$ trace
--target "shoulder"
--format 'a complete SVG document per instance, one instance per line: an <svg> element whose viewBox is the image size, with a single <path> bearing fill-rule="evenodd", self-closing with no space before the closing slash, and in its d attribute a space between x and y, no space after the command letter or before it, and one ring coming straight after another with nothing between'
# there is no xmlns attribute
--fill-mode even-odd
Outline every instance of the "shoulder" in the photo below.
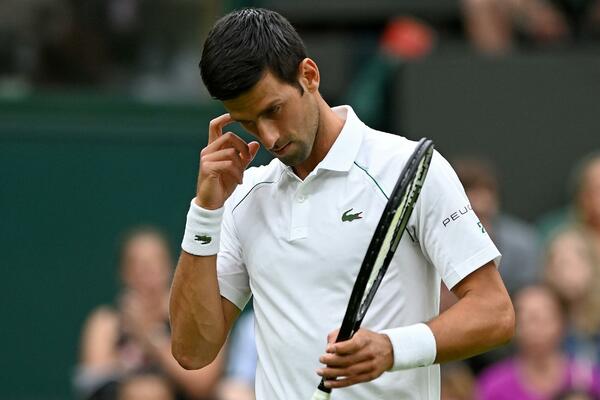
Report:
<svg viewBox="0 0 600 400"><path fill-rule="evenodd" d="M371 174L386 182L386 187L390 189L393 187L400 172L416 148L418 141L411 140L403 136L379 131L367 127L359 154L355 163L360 167L367 170ZM427 181L438 181L433 185L428 186L450 185L454 188L462 190L462 186L449 162L435 149L434 154L429 169Z"/></svg>
<svg viewBox="0 0 600 400"><path fill-rule="evenodd" d="M276 183L280 180L285 169L277 159L273 159L269 164L256 167L249 168L244 172L243 181L235 190L228 200L227 205L232 212L242 201L244 201L256 191L263 187Z"/></svg>

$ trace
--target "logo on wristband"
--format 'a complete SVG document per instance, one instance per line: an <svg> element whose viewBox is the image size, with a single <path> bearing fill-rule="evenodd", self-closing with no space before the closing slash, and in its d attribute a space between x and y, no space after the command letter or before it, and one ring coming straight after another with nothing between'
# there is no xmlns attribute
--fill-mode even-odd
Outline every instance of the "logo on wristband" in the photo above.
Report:
<svg viewBox="0 0 600 400"><path fill-rule="evenodd" d="M207 235L195 235L195 241L199 241L202 245L208 244L212 241L212 237Z"/></svg>

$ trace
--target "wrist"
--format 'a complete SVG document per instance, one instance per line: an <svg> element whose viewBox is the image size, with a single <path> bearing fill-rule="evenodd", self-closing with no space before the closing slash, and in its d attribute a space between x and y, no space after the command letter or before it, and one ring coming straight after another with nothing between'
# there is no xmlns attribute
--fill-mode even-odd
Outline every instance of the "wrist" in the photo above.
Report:
<svg viewBox="0 0 600 400"><path fill-rule="evenodd" d="M216 209L207 209L198 205L195 197L191 202L186 221L186 225L181 248L188 253L199 256L209 256L217 254L219 250L221 225L224 209L223 207Z"/></svg>
<svg viewBox="0 0 600 400"><path fill-rule="evenodd" d="M436 342L432 331L426 324L422 323L412 325L398 328L387 329L379 332L388 336L393 350L393 364L389 370L394 371L415 368L430 366L434 363L437 353Z"/></svg>

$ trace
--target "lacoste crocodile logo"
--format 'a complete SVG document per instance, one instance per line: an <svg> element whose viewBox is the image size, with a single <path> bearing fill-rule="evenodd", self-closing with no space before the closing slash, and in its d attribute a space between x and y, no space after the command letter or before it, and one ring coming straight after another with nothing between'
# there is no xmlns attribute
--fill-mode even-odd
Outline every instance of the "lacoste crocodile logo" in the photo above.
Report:
<svg viewBox="0 0 600 400"><path fill-rule="evenodd" d="M202 245L208 244L212 241L212 237L207 235L195 235L195 241L199 241Z"/></svg>
<svg viewBox="0 0 600 400"><path fill-rule="evenodd" d="M362 211L357 213L349 214L353 209L354 208L351 208L343 213L341 220L344 222L351 222L357 219L361 219L362 218L361 213L362 215Z"/></svg>

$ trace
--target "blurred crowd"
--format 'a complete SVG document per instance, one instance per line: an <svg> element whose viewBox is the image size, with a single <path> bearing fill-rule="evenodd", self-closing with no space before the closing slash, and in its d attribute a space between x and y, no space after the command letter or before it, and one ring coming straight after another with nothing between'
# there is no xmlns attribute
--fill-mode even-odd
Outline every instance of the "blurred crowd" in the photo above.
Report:
<svg viewBox="0 0 600 400"><path fill-rule="evenodd" d="M442 400L600 400L600 152L582 159L574 169L570 183L572 203L559 211L552 224L545 223L536 228L502 210L499 181L495 168L486 160L472 157L453 160L453 164L484 230L490 234L503 255L499 271L513 300L517 321L516 337L510 345L464 361L442 365ZM173 259L163 235L153 227L141 227L127 233L121 242L119 270L121 289L113 304L100 306L89 315L82 332L79 365L73 381L79 398L90 400L180 399L245 400L253 399L253 386L256 361L252 310L246 310L239 319L225 347L213 363L201 370L187 371L180 367L170 353L168 314L168 298ZM442 284L441 310L451 307L456 299Z"/></svg>
<svg viewBox="0 0 600 400"><path fill-rule="evenodd" d="M51 88L92 88L104 91L111 90L157 99L190 98L206 97L195 68L188 67L197 64L201 40L216 18L231 7L263 5L261 1L239 0L4 0L0 4L0 93L23 92ZM500 57L518 48L564 48L583 43L597 42L600 37L600 0L462 0L452 4L450 12L417 12L420 8L398 2L397 16L417 15L417 23L406 23L396 29L401 46L400 54L409 59L425 56L431 48L431 37L435 37L438 43L458 39L482 54ZM376 23L371 22L371 31L380 32L391 15L380 13ZM335 20L340 30L351 33L359 24ZM313 28L307 22L298 29L308 31ZM445 10L448 2L440 1L440 9ZM343 10L344 2L338 1L336 6Z"/></svg>
<svg viewBox="0 0 600 400"><path fill-rule="evenodd" d="M496 168L484 159L472 157L452 160L476 214L503 254L500 272L515 304L517 319L516 337L511 345L465 361L442 366L442 400L600 400L600 152L582 159L575 168L569 183L572 203L531 225L511 215L501 204L502 193ZM173 99L205 97L197 68L201 40L218 15L233 5L258 5L254 1L179 0L1 0L0 5L0 95L28 93L40 89L90 88L134 94L144 98ZM223 351L211 365L199 371L184 371L171 355L168 316L168 298L174 258L161 231L153 227L139 227L125 234L121 243L118 270L121 286L112 304L101 305L90 313L82 329L78 364L72 383L79 400L172 400L179 399L230 400L252 400L256 362L251 308L241 315ZM560 49L600 42L600 0L464 0L457 2L458 29L450 23L410 17L392 18L382 32L377 53L348 84L348 91L341 96L368 122L378 121L384 91L398 63L427 57L453 28L469 47L486 56L501 57L518 49ZM441 310L452 306L455 296L442 286ZM406 15L400 1L398 15Z"/></svg>

